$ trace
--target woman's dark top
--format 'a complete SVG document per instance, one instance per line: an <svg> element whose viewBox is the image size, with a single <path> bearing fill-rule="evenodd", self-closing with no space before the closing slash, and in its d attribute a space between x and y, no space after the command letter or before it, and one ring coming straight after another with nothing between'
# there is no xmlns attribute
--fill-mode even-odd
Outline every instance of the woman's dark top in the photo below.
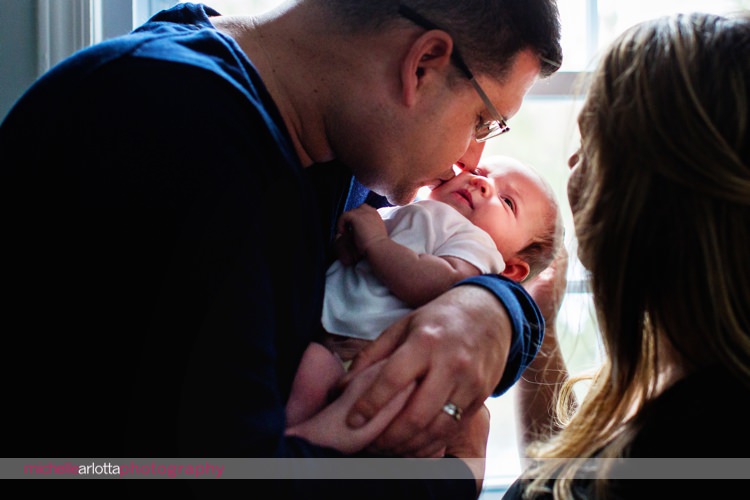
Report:
<svg viewBox="0 0 750 500"><path fill-rule="evenodd" d="M627 458L618 462L612 473L612 491L615 499L636 499L649 498L653 491L664 491L659 497L674 499L691 498L737 498L744 489L737 491L738 483L733 480L750 478L750 434L747 430L747 405L750 400L750 388L722 369L706 369L694 373L670 387L641 413L639 418L644 424L629 450ZM593 491L596 474L593 470L588 478L575 480L578 498L597 498ZM502 499L507 500L521 499L522 480L514 483ZM591 460L591 466L602 465L603 461Z"/></svg>

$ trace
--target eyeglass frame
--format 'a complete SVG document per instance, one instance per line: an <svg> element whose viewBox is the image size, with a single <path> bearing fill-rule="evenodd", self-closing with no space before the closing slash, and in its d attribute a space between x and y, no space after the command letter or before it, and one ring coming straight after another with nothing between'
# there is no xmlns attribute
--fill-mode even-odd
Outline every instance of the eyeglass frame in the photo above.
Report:
<svg viewBox="0 0 750 500"><path fill-rule="evenodd" d="M480 143L499 136L509 131L510 128L506 121L494 106L487 95L481 87L473 74L465 62L458 49L454 44L451 56L451 60L456 67L467 77L470 83L483 102L492 119L493 120L483 122L479 125L475 126L475 140ZM438 30L448 32L428 20L407 6L400 4L398 11L399 15L411 21L415 24L427 30Z"/></svg>

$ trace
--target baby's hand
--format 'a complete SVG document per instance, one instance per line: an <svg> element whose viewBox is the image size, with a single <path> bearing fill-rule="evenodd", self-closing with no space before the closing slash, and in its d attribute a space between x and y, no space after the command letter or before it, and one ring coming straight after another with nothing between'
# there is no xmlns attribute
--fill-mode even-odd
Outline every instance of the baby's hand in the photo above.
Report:
<svg viewBox="0 0 750 500"><path fill-rule="evenodd" d="M372 206L366 204L344 213L338 221L337 247L338 257L345 265L349 265L357 261L367 254L368 249L379 240L388 239L388 234L385 224L377 210Z"/></svg>
<svg viewBox="0 0 750 500"><path fill-rule="evenodd" d="M363 257L358 251L355 244L354 237L351 226L348 226L344 231L337 234L334 243L334 249L337 259L346 266L353 265Z"/></svg>

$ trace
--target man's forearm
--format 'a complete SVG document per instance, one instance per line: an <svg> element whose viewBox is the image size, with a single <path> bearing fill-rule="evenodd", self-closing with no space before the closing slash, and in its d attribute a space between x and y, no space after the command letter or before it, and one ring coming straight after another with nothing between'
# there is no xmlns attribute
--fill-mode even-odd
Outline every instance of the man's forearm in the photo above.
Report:
<svg viewBox="0 0 750 500"><path fill-rule="evenodd" d="M518 381L528 365L532 362L541 344L544 333L544 320L538 306L524 288L518 283L499 275L482 275L463 280L457 285L478 285L493 293L499 301L505 313L501 324L497 324L498 334L509 336L508 342L510 346L503 375L494 393L497 397L505 392Z"/></svg>

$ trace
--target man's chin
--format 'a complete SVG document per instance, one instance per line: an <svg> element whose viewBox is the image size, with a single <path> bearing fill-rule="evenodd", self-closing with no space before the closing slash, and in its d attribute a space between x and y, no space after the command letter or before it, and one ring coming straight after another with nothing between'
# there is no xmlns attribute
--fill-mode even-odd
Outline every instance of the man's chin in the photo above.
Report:
<svg viewBox="0 0 750 500"><path fill-rule="evenodd" d="M417 199L417 191L410 191L408 192L404 191L392 192L393 191L382 194L387 200L390 205L396 206L400 206L409 204ZM374 190L374 192L379 193L378 191Z"/></svg>
<svg viewBox="0 0 750 500"><path fill-rule="evenodd" d="M386 196L386 198L391 205L398 206L408 205L417 199L417 195L415 193L414 195L404 196Z"/></svg>

